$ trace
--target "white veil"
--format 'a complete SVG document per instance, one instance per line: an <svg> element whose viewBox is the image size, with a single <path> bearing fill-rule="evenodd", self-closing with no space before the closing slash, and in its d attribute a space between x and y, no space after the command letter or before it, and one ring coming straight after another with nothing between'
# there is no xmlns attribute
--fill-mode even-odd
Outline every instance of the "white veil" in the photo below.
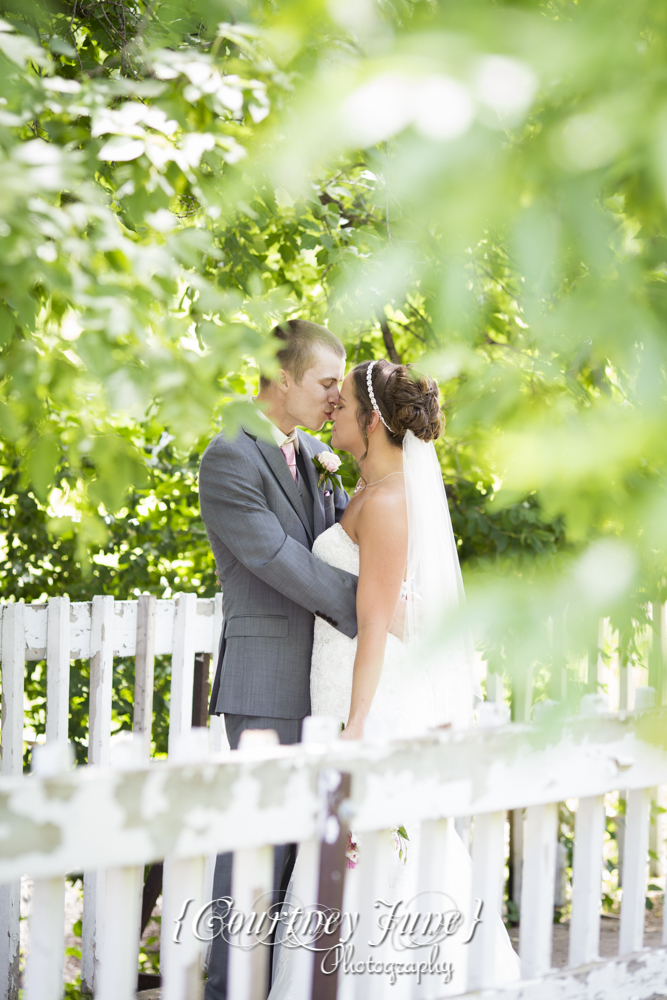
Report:
<svg viewBox="0 0 667 1000"><path fill-rule="evenodd" d="M450 723L457 728L472 725L475 694L481 699L481 690L474 677L474 653L471 638L462 632L448 637L441 636L442 622L457 607L464 607L465 597L457 550L442 476L433 442L420 441L411 431L406 431L403 442L403 452L408 518L408 595L404 638L409 647L409 657L426 669L433 692L436 724Z"/></svg>

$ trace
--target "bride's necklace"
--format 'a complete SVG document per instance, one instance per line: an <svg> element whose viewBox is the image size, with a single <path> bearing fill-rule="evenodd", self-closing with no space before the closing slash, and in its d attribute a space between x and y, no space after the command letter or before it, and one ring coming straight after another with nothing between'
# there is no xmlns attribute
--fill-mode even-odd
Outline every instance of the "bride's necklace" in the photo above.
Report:
<svg viewBox="0 0 667 1000"><path fill-rule="evenodd" d="M375 485L383 481L393 475L403 475L406 473L402 472L395 472L391 473L384 477L372 483L366 483L363 485L361 485L361 478L357 483L354 491L355 493L359 492L367 487Z"/></svg>

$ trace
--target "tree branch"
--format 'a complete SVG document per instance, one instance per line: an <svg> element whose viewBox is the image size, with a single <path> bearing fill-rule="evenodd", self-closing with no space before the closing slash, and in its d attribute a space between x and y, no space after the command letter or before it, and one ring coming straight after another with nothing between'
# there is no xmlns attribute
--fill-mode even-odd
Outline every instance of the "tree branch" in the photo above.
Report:
<svg viewBox="0 0 667 1000"><path fill-rule="evenodd" d="M401 358L395 346L394 340L388 322L385 310L377 310L377 316L383 337L384 342L387 353L391 361L396 364L402 364Z"/></svg>

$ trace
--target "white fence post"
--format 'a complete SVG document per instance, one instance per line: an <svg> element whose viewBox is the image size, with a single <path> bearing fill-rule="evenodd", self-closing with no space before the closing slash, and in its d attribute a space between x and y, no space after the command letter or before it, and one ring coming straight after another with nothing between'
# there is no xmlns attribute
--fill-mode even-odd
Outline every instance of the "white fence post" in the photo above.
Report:
<svg viewBox="0 0 667 1000"><path fill-rule="evenodd" d="M50 879L39 879L34 881L32 899L32 910L30 918L30 942L25 971L25 1000L61 1000L63 988L63 967L65 942L64 933L65 911L65 881L63 876Z"/></svg>
<svg viewBox="0 0 667 1000"><path fill-rule="evenodd" d="M521 901L520 954L523 979L542 975L549 971L551 964L557 837L558 803L528 807L525 815L523 876Z"/></svg>
<svg viewBox="0 0 667 1000"><path fill-rule="evenodd" d="M97 950L99 963L96 973L96 1000L133 1000L136 995L138 970L138 951L141 915L140 894L144 866L130 866L105 870L104 907L104 933L99 936Z"/></svg>
<svg viewBox="0 0 667 1000"><path fill-rule="evenodd" d="M23 707L25 658L25 635L24 618L25 606L22 602L5 605L3 615L2 674L2 707L1 760L0 773L5 777L21 775L23 770Z"/></svg>
<svg viewBox="0 0 667 1000"><path fill-rule="evenodd" d="M630 790L627 794L626 826L623 863L623 892L621 910L619 942L619 956L642 950L644 934L646 884L651 797L651 789Z"/></svg>
<svg viewBox="0 0 667 1000"><path fill-rule="evenodd" d="M299 863L295 870L293 889L294 897L304 909L304 912L313 912L317 906L318 898L320 855L321 851L319 838L320 830L316 829L314 835L298 844L298 853ZM327 746L336 743L340 732L337 720L323 716L317 717L309 716L304 719L302 729L302 744L313 746ZM294 1000L310 1000L314 963L314 953L309 948L301 947L294 950L292 958L294 971ZM349 905L349 896L350 880L345 885L344 912L353 912L356 907L356 901ZM317 827L322 826L321 817Z"/></svg>
<svg viewBox="0 0 667 1000"><path fill-rule="evenodd" d="M18 776L22 774L23 764L23 708L25 655L24 603L6 604L3 610L2 653L2 715L0 772L3 777ZM20 909L20 879L0 886L0 1000L18 1000L19 990L19 931Z"/></svg>
<svg viewBox="0 0 667 1000"><path fill-rule="evenodd" d="M65 880L61 875L54 878L35 879L33 883L32 905L29 923L29 947L25 969L25 1000L61 1000L63 987L63 971L65 940ZM70 766L73 756L68 742L55 741L33 747L31 766L32 773L45 777L58 774Z"/></svg>
<svg viewBox="0 0 667 1000"><path fill-rule="evenodd" d="M172 753L180 738L192 728L192 716L197 598L193 593L180 593L176 600L174 624L170 701L168 752Z"/></svg>
<svg viewBox="0 0 667 1000"><path fill-rule="evenodd" d="M383 874L393 862L392 836L389 829L375 831L365 831L360 838L359 847L359 884L357 904L355 911L360 917L354 940L359 942L360 957L364 958L368 956L367 943L378 939L377 930L378 911L374 908L376 902L381 896L380 886L383 885ZM377 1000L386 994L386 983L381 975L360 975L351 977L350 995L356 1000ZM377 962L385 962L386 941L378 947L370 950ZM315 960L321 962L321 954L315 954Z"/></svg>
<svg viewBox="0 0 667 1000"><path fill-rule="evenodd" d="M273 848L269 845L262 847L234 851L232 878L232 896L235 908L246 915L268 913L272 902L273 878ZM238 1000L262 1000L266 997L269 951L268 947L261 943L251 947L256 939L254 934L248 935L239 935L239 943L246 947L232 946L229 950L229 995Z"/></svg>
<svg viewBox="0 0 667 1000"><path fill-rule="evenodd" d="M602 862L605 821L604 795L580 799L576 815L573 866L572 905L569 938L569 966L584 965L598 958L599 950Z"/></svg>
<svg viewBox="0 0 667 1000"><path fill-rule="evenodd" d="M436 896L447 891L447 879L451 866L450 837L457 836L453 819L444 819L422 821L419 837L419 850L416 893L415 897L426 902L431 894ZM423 1000L441 995L440 983L435 984L427 977L422 981L414 980L409 994L415 1000ZM465 982L467 968L459 961L454 966L454 972L459 982ZM470 885L467 886L467 895L460 898L454 898L452 905L464 908L468 901ZM443 945L443 960L450 961L446 941ZM435 908L425 902L424 909L428 912ZM462 958L467 958L467 945Z"/></svg>
<svg viewBox="0 0 667 1000"><path fill-rule="evenodd" d="M161 1000L189 1000L200 997L201 985L203 944L192 934L192 919L204 903L205 856L183 859L165 858L163 865L163 899L160 935L160 971L163 978ZM201 761L210 756L209 729L190 729L186 735L174 740L169 759L171 764ZM184 920L177 935L178 919Z"/></svg>
<svg viewBox="0 0 667 1000"><path fill-rule="evenodd" d="M203 890L205 861L204 857L174 860L165 860L162 917L160 940L160 962L163 981L161 997L165 1000L189 1000L200 996L201 984L201 957L202 945L192 934L192 920L203 904ZM173 940L177 929L177 919L184 917L178 940Z"/></svg>
<svg viewBox="0 0 667 1000"><path fill-rule="evenodd" d="M88 763L103 766L109 766L111 717L113 681L113 652L114 598L110 596L94 596L92 602L90 649L90 697Z"/></svg>
<svg viewBox="0 0 667 1000"><path fill-rule="evenodd" d="M504 702L505 693L504 690L504 675L488 670L486 677L486 700L490 702Z"/></svg>
<svg viewBox="0 0 667 1000"><path fill-rule="evenodd" d="M491 988L495 984L496 970L496 928L492 913L501 913L503 894L505 815L502 811L475 815L472 849L473 872L471 897L469 911L474 918L480 900L484 908L479 915L483 917L470 943L470 952L468 962L467 991Z"/></svg>
<svg viewBox="0 0 667 1000"><path fill-rule="evenodd" d="M232 897L235 909L246 915L268 913L272 902L273 890L273 849L269 844L261 847L236 850L233 857L232 878ZM229 948L228 994L236 1000L261 1000L265 998L270 951L265 944L256 944L254 927L248 935L244 930L236 943ZM277 744L277 735L272 731L247 731L241 734L239 749L269 747Z"/></svg>
<svg viewBox="0 0 667 1000"><path fill-rule="evenodd" d="M50 597L47 607L47 654L46 658L47 674L46 727L46 741L66 745L68 740L70 660L70 604L69 597Z"/></svg>
<svg viewBox="0 0 667 1000"><path fill-rule="evenodd" d="M104 767L110 764L110 734L112 701L114 601L113 596L94 596L92 602L90 649L90 695L88 763ZM96 989L97 938L103 933L102 918L104 907L104 892L105 870L84 872L84 902L82 924L82 935L81 988L83 993L94 993Z"/></svg>
<svg viewBox="0 0 667 1000"><path fill-rule="evenodd" d="M133 727L134 732L141 735L143 756L147 761L150 757L154 682L155 639L156 598L154 595L140 595L138 599L135 668L135 681Z"/></svg>
<svg viewBox="0 0 667 1000"><path fill-rule="evenodd" d="M152 731L156 622L157 601L155 595L143 594L138 596L135 662L135 675L133 729L136 739L140 741L139 757L146 762L150 761ZM137 913L137 923L132 945L135 962L138 970L138 953L140 945L141 917L143 898L143 871L139 870L138 875L134 878L136 897L134 905ZM114 879L131 880L133 868L115 872ZM111 979L104 985L111 991L122 992L122 985ZM136 987L136 977L132 987Z"/></svg>

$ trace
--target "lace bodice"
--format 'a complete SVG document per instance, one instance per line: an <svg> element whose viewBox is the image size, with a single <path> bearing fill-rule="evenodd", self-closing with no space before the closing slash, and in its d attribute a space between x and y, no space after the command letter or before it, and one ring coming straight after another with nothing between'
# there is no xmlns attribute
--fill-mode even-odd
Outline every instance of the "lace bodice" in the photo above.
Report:
<svg viewBox="0 0 667 1000"><path fill-rule="evenodd" d="M317 537L313 545L313 554L326 563L358 576L359 572L359 546L351 538L340 524L336 523Z"/></svg>

